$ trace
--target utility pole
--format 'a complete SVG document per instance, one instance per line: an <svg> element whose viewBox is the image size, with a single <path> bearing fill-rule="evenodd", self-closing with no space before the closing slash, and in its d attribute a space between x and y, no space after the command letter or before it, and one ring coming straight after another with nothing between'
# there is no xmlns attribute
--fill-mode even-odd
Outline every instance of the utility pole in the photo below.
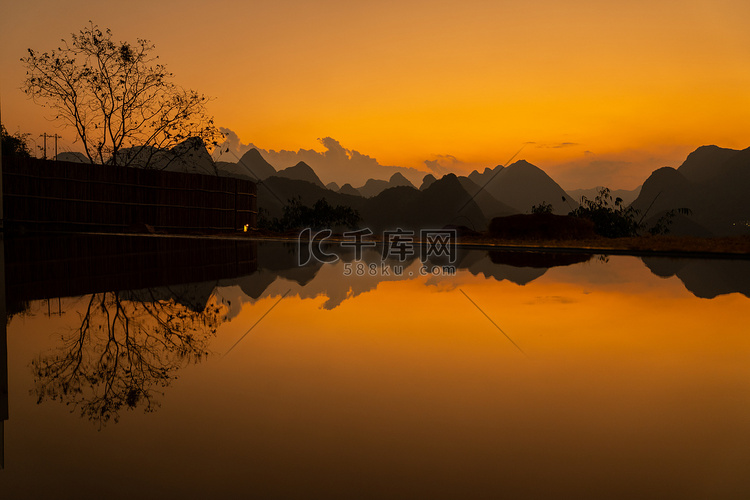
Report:
<svg viewBox="0 0 750 500"><path fill-rule="evenodd" d="M55 142L54 151L55 149L55 154L53 158L55 160L57 160L58 150L58 138L63 138L56 133L53 135L48 135L46 132L40 136L44 137L43 144L43 159L47 160L47 138L54 138Z"/></svg>
<svg viewBox="0 0 750 500"><path fill-rule="evenodd" d="M7 331L5 285L4 233L3 232L3 201L2 196L3 192L2 179L2 153L0 149L0 320L2 323L0 325L0 469L4 469L5 465L5 449L4 430L5 422L9 417L8 388Z"/></svg>
<svg viewBox="0 0 750 500"><path fill-rule="evenodd" d="M2 176L3 178L2 171L2 153L0 147L0 234L1 236L4 229L3 198L3 189ZM3 281L4 279L4 272L3 274ZM1 102L0 107L1 109Z"/></svg>

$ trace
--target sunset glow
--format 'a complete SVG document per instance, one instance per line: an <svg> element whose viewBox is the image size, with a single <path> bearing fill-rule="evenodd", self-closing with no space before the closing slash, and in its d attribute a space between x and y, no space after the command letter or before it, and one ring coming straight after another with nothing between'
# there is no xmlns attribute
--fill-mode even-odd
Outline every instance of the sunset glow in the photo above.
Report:
<svg viewBox="0 0 750 500"><path fill-rule="evenodd" d="M521 157L541 167L567 189L607 184L614 188L635 188L657 167L678 166L689 152L706 143L740 150L750 146L750 36L745 24L750 15L750 4L741 0L637 1L614 5L581 0L574 2L425 2L421 1L364 3L329 0L313 3L291 0L259 4L228 2L129 2L125 12L118 6L89 1L57 2L36 1L3 6L0 89L3 122L10 132L62 133L66 147L74 150L72 130L60 130L46 120L45 110L28 101L19 89L23 76L22 58L27 48L48 51L89 21L112 29L117 40L152 39L162 60L181 83L215 98L209 107L218 125L234 131L243 143L270 150L324 149L317 139L332 136L345 148L376 158L380 165L411 167L428 172L425 162L437 160L442 167L460 174L504 163L523 145Z"/></svg>

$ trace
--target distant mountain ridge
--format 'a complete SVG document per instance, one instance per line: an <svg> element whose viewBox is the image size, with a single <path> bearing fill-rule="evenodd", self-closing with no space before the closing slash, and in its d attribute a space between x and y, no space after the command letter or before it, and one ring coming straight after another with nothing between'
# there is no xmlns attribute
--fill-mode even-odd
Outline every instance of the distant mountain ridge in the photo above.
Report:
<svg viewBox="0 0 750 500"><path fill-rule="evenodd" d="M306 181L325 189L325 186L311 167L304 162L301 161L292 167L287 168L280 171L276 172L276 176L289 179Z"/></svg>
<svg viewBox="0 0 750 500"><path fill-rule="evenodd" d="M678 234L709 235L724 236L750 233L750 148L743 150L731 150L714 146L704 146L691 153L679 168L664 167L656 170L644 183L641 192L632 205L652 221L668 210L679 208L689 208L692 212L692 216L682 216L678 220L683 227L678 226L671 232Z"/></svg>
<svg viewBox="0 0 750 500"><path fill-rule="evenodd" d="M376 196L385 190L394 187L405 186L415 188L413 184L400 173L397 172L392 175L388 181L372 179L369 179L364 185L357 189L362 196L369 198Z"/></svg>
<svg viewBox="0 0 750 500"><path fill-rule="evenodd" d="M507 167L498 166L493 169L486 168L481 174L477 171L473 171L468 178L496 199L524 213L529 213L533 206L545 203L552 205L554 214L566 214L577 207L577 202L567 193L548 175L544 171L524 160L520 160Z"/></svg>
<svg viewBox="0 0 750 500"><path fill-rule="evenodd" d="M610 190L610 194L614 199L619 198L623 199L622 203L626 206L631 204L637 198L640 193L642 185L632 190L615 189L617 190ZM573 198L576 202L580 203L581 197L585 197L586 199L593 200L605 186L598 186L594 188L569 190L567 191Z"/></svg>
<svg viewBox="0 0 750 500"><path fill-rule="evenodd" d="M581 194L593 199L596 193L585 190L565 191L541 169L522 159L507 167L500 166L472 172L466 177L449 174L438 179L432 174L425 175L418 189L400 173L393 174L389 180L370 179L358 189L347 183L340 187L334 182L327 189L312 167L303 162L279 171L266 161L257 149L248 150L237 163L213 161L204 144L198 139L190 139L169 150L150 148L124 148L117 156L136 166L192 173L251 179L259 184L259 208L278 215L289 198L298 197L311 204L323 197L333 204L344 204L368 214L366 221L385 225L403 222L413 226L425 223L461 224L455 217L480 231L492 217L514 213L529 213L534 205L550 203L555 213L564 214L577 207ZM736 150L714 146L701 146L687 156L679 168L663 167L653 172L638 191L612 191L613 197L621 197L625 203L638 192L631 205L642 213L646 223L650 224L671 209L689 208L693 215L678 215L672 226L673 234L712 235L750 234L750 149ZM83 161L82 155L61 153L60 158Z"/></svg>

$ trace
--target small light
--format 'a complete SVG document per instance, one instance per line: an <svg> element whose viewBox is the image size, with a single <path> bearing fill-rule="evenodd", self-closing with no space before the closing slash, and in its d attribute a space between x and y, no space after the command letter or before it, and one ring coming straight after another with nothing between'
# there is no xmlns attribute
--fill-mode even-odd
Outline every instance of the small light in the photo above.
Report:
<svg viewBox="0 0 750 500"><path fill-rule="evenodd" d="M248 230L249 224L245 224L244 227L244 232L247 232Z"/></svg>

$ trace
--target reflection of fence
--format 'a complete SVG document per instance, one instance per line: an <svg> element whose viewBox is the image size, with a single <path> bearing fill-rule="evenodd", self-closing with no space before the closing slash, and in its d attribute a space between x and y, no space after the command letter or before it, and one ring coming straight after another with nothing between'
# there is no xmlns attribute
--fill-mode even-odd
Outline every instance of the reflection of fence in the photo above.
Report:
<svg viewBox="0 0 750 500"><path fill-rule="evenodd" d="M22 302L47 298L78 296L91 293L130 290L234 278L251 274L257 270L257 246L255 241L202 238L68 234L5 237L5 278L9 312L14 312Z"/></svg>
<svg viewBox="0 0 750 500"><path fill-rule="evenodd" d="M255 228L257 217L257 196L255 183L248 180L147 169L5 157L3 161L4 219L6 225L32 226L39 229L122 230L137 224L148 224L157 229L177 231L192 230L235 231L247 224Z"/></svg>

